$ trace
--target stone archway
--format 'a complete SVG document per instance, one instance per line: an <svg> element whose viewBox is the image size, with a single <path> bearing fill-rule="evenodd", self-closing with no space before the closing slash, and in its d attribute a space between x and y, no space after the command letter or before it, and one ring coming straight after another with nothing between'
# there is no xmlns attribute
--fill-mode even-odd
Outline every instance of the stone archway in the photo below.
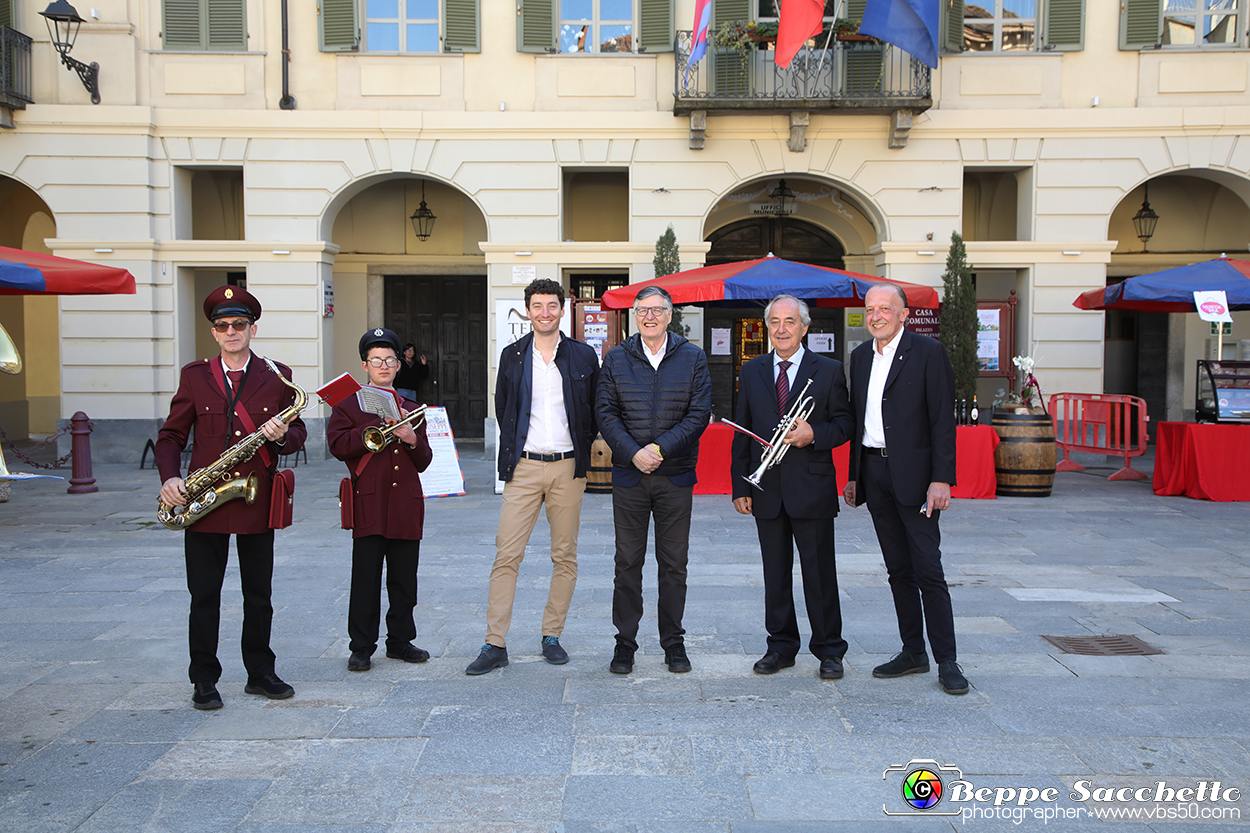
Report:
<svg viewBox="0 0 1250 833"><path fill-rule="evenodd" d="M830 232L812 223L791 217L759 216L735 222L714 231L706 240L712 245L706 257L706 264L710 265L762 258L770 254L785 259L833 268L843 269L846 250L841 241Z"/></svg>

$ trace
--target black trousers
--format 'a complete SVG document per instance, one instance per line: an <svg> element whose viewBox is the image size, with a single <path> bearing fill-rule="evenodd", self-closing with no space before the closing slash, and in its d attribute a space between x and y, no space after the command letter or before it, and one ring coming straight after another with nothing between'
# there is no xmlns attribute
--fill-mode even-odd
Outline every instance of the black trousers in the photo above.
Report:
<svg viewBox="0 0 1250 833"><path fill-rule="evenodd" d="M400 648L413 640L416 635L413 611L417 601L417 576L420 540L390 539L377 535L354 538L348 620L351 652L363 651L371 656L376 651L379 634L380 599L383 565L385 561L389 604L386 617L387 629L386 645L390 648Z"/></svg>
<svg viewBox="0 0 1250 833"><path fill-rule="evenodd" d="M812 631L808 649L819 659L833 658L842 659L849 645L841 636L841 618L836 568L833 518L797 519L789 517L783 505L776 519L755 519L762 555L765 598L765 624L768 634L768 649L786 658L795 658L800 648L800 636L793 595L793 549L798 548L806 608Z"/></svg>
<svg viewBox="0 0 1250 833"><path fill-rule="evenodd" d="M687 565L692 506L693 486L675 486L665 475L643 474L639 483L631 487L612 486L616 544L613 607L613 623L617 630L616 643L637 651L637 633L643 610L642 585L648 530L652 515L655 521L658 596L657 613L660 642L664 648L682 644L685 631L682 626L686 596Z"/></svg>
<svg viewBox="0 0 1250 833"><path fill-rule="evenodd" d="M865 495L886 565L898 621L903 650L919 655L925 651L924 628L928 627L928 639L936 662L955 661L957 657L951 598L941 563L939 519L940 511L935 510L929 518L919 512L921 507L898 504L894 494L889 468L893 459L865 454L862 459Z"/></svg>
<svg viewBox="0 0 1250 833"><path fill-rule="evenodd" d="M184 534L184 551L188 589L191 597L188 631L190 659L189 676L192 683L206 682L216 684L223 669L217 657L221 604L221 593L227 564L230 533L204 533L188 530ZM241 646L242 660L250 678L274 672L275 656L269 645L273 615L271 588L274 557L274 534L272 530L265 533L235 535L243 603Z"/></svg>

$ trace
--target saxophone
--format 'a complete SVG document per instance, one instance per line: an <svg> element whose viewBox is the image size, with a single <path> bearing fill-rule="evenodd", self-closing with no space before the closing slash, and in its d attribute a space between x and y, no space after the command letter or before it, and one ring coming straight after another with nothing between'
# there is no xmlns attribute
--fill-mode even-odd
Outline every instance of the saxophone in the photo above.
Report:
<svg viewBox="0 0 1250 833"><path fill-rule="evenodd" d="M251 459L267 439L259 429L232 446L212 464L191 473L185 480L186 506L171 506L158 499L158 519L166 528L176 531L184 529L231 500L242 498L248 506L254 502L258 488L258 478L254 471L246 477L230 478L231 471L237 466ZM286 379L269 358L263 359L281 382L294 390L296 400L276 417L283 422L288 423L302 411L307 402L307 395L301 387Z"/></svg>

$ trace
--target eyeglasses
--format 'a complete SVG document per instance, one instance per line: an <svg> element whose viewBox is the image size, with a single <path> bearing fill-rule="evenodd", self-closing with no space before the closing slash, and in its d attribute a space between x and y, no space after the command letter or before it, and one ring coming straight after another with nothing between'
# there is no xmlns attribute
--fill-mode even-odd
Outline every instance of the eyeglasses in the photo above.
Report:
<svg viewBox="0 0 1250 833"><path fill-rule="evenodd" d="M215 331L223 334L229 332L232 327L237 332L243 332L252 326L252 322L247 320L241 320L229 322L214 322L212 326Z"/></svg>
<svg viewBox="0 0 1250 833"><path fill-rule="evenodd" d="M399 359L392 357L384 359L376 357L374 357L367 360L367 363L374 368L380 368L384 367L393 368L399 366Z"/></svg>
<svg viewBox="0 0 1250 833"><path fill-rule="evenodd" d="M659 318L669 311L666 306L659 306L657 307L635 307L634 312L640 318Z"/></svg>

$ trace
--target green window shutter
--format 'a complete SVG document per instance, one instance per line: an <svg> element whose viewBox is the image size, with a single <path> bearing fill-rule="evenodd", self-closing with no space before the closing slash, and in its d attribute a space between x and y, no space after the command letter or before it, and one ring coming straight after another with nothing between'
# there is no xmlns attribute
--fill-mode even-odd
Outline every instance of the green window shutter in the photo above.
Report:
<svg viewBox="0 0 1250 833"><path fill-rule="evenodd" d="M749 22L752 18L750 0L713 0L711 31L709 41L714 37L718 28L725 23L738 20Z"/></svg>
<svg viewBox="0 0 1250 833"><path fill-rule="evenodd" d="M11 28L13 27L12 3L11 0L0 0L0 25L7 26Z"/></svg>
<svg viewBox="0 0 1250 833"><path fill-rule="evenodd" d="M642 53L672 52L674 47L674 0L639 0L639 22L636 41L636 51Z"/></svg>
<svg viewBox="0 0 1250 833"><path fill-rule="evenodd" d="M848 0L845 13L846 19L854 21L861 21L863 16L866 4L866 0Z"/></svg>
<svg viewBox="0 0 1250 833"><path fill-rule="evenodd" d="M556 36L555 0L517 0L517 12L518 16L517 35L518 51L530 53L553 53L558 51Z"/></svg>
<svg viewBox="0 0 1250 833"><path fill-rule="evenodd" d="M200 49L204 48L200 0L163 0L163 48L168 49Z"/></svg>
<svg viewBox="0 0 1250 833"><path fill-rule="evenodd" d="M442 12L444 31L443 52L480 53L480 0L443 0Z"/></svg>
<svg viewBox="0 0 1250 833"><path fill-rule="evenodd" d="M1121 0L1120 50L1137 50L1155 46L1160 42L1162 35L1162 0Z"/></svg>
<svg viewBox="0 0 1250 833"><path fill-rule="evenodd" d="M359 25L357 15L357 0L319 0L318 8L320 51L327 52L338 52L357 51L359 43Z"/></svg>
<svg viewBox="0 0 1250 833"><path fill-rule="evenodd" d="M941 47L944 52L959 53L963 51L964 35L964 0L948 0L944 5L943 12L944 18L941 23Z"/></svg>
<svg viewBox="0 0 1250 833"><path fill-rule="evenodd" d="M245 50L247 46L247 35L245 5L245 0L207 0L208 39L207 46L212 49Z"/></svg>
<svg viewBox="0 0 1250 833"><path fill-rule="evenodd" d="M1045 6L1045 14L1042 47L1058 51L1079 51L1083 49L1084 12L1085 0L1048 0Z"/></svg>

